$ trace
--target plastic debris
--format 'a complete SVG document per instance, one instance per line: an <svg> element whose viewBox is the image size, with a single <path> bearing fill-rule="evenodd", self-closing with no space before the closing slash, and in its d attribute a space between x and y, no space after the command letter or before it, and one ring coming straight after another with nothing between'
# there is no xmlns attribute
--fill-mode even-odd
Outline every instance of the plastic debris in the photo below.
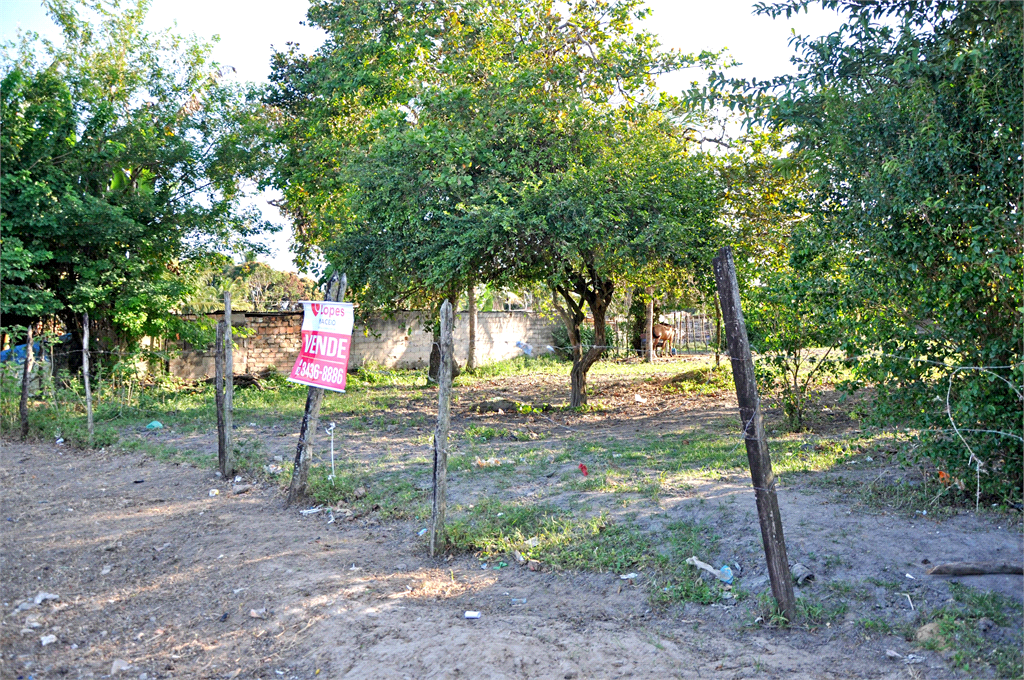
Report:
<svg viewBox="0 0 1024 680"><path fill-rule="evenodd" d="M633 580L638 578L638 574L634 572L631 572L631 573L620 575L620 579L623 580Z"/></svg>
<svg viewBox="0 0 1024 680"><path fill-rule="evenodd" d="M317 514L323 511L323 506L316 506L316 507L303 510L299 510L301 515L306 516Z"/></svg>
<svg viewBox="0 0 1024 680"><path fill-rule="evenodd" d="M484 460L477 456L473 464L474 466L482 468L491 467L496 467L502 464L501 460L496 458L491 458Z"/></svg>
<svg viewBox="0 0 1024 680"><path fill-rule="evenodd" d="M126 670L130 668L130 664L126 661L122 659L115 659L112 664L110 674L113 675L122 671Z"/></svg>
<svg viewBox="0 0 1024 680"><path fill-rule="evenodd" d="M723 565L720 569L720 573L719 580L727 584L731 584L733 581L733 573L731 568L727 565Z"/></svg>
<svg viewBox="0 0 1024 680"><path fill-rule="evenodd" d="M464 615L464 619L481 619L481 612L477 611L467 610Z"/></svg>
<svg viewBox="0 0 1024 680"><path fill-rule="evenodd" d="M40 641L43 647L44 646L57 642L57 638L56 635L50 634L41 637Z"/></svg>
<svg viewBox="0 0 1024 680"><path fill-rule="evenodd" d="M155 420L146 425L147 430L163 429L164 425L160 422Z"/></svg>
<svg viewBox="0 0 1024 680"><path fill-rule="evenodd" d="M708 572L716 578L716 579L723 580L723 575L721 571L700 560L696 556L687 557L686 563Z"/></svg>
<svg viewBox="0 0 1024 680"><path fill-rule="evenodd" d="M815 580L815 576L810 569L801 563L793 564L790 569L793 580L799 585L804 585L806 582Z"/></svg>
<svg viewBox="0 0 1024 680"><path fill-rule="evenodd" d="M264 471L270 474L279 474L283 472L283 468L279 465L273 464L263 466Z"/></svg>
<svg viewBox="0 0 1024 680"><path fill-rule="evenodd" d="M540 543L538 536L534 536L525 541L525 545L529 547L538 547Z"/></svg>
<svg viewBox="0 0 1024 680"><path fill-rule="evenodd" d="M588 476L588 470L586 465L581 463L580 465L579 463L579 468L584 476Z"/></svg>
<svg viewBox="0 0 1024 680"><path fill-rule="evenodd" d="M513 550L513 557L518 564L522 565L526 563L526 560L521 553L517 550Z"/></svg>
<svg viewBox="0 0 1024 680"><path fill-rule="evenodd" d="M62 445L65 441L63 437L59 437L61 438L57 438L55 442L56 445Z"/></svg>
<svg viewBox="0 0 1024 680"><path fill-rule="evenodd" d="M634 400L636 403L645 404L648 402L648 399L638 394L634 394Z"/></svg>
<svg viewBox="0 0 1024 680"><path fill-rule="evenodd" d="M428 530L428 528L423 528L418 532L418 536L422 537L423 536L427 534Z"/></svg>
<svg viewBox="0 0 1024 680"><path fill-rule="evenodd" d="M217 489L211 489L209 492L209 497L214 497L219 495L220 493L221 492Z"/></svg>
<svg viewBox="0 0 1024 680"><path fill-rule="evenodd" d="M46 601L53 600L59 600L60 596L56 594L41 591L34 597L34 603L38 605Z"/></svg>
<svg viewBox="0 0 1024 680"><path fill-rule="evenodd" d="M511 605L524 605L528 602L526 598L512 598L511 601Z"/></svg>
<svg viewBox="0 0 1024 680"><path fill-rule="evenodd" d="M527 561L527 566L530 571L541 571L541 563L537 560L532 559Z"/></svg>
<svg viewBox="0 0 1024 680"><path fill-rule="evenodd" d="M482 570L486 570L488 567L488 563L484 562L486 563L482 563L481 568Z"/></svg>
<svg viewBox="0 0 1024 680"><path fill-rule="evenodd" d="M526 356L533 357L533 347L528 343L523 342L521 339L515 342L515 346L523 351Z"/></svg>
<svg viewBox="0 0 1024 680"><path fill-rule="evenodd" d="M915 577L908 573L907 574L906 572L905 577L909 579L916 580L916 577Z"/></svg>
<svg viewBox="0 0 1024 680"><path fill-rule="evenodd" d="M266 619L267 615L267 608L262 608L258 610L256 609L250 609L249 616L256 619Z"/></svg>

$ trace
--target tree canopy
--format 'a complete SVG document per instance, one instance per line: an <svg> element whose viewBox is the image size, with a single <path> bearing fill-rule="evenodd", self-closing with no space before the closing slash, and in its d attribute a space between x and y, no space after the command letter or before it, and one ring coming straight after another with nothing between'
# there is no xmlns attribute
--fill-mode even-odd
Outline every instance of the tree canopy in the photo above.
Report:
<svg viewBox="0 0 1024 680"><path fill-rule="evenodd" d="M4 160L0 185L3 245L3 313L25 321L56 312L70 329L79 329L78 312L87 311L105 331L123 342L184 329L170 311L189 294L201 261L212 251L229 247L232 239L250 237L263 226L258 217L240 208L244 179L258 175L260 139L248 133L253 118L240 87L226 83L224 70L210 60L210 46L195 39L183 39L166 32L151 34L141 28L149 3L139 0L127 8L111 2L88 6L54 0L45 6L63 34L60 45L25 33L19 44L5 47L0 88Z"/></svg>
<svg viewBox="0 0 1024 680"><path fill-rule="evenodd" d="M849 275L840 297L852 319L844 347L856 361L859 376L877 388L879 399L874 415L882 420L911 418L931 431L929 452L954 477L980 477L989 491L1020 496L1022 475L1020 411L1024 368L1021 363L1022 234L1021 225L1024 53L1021 7L1012 3L944 2L823 0L819 4L849 16L839 31L819 39L794 38L798 73L765 82L744 82L719 73L694 98L741 108L750 119L788 132L794 145L793 162L802 164L809 177L807 208L815 217L816 245L844 253ZM760 12L774 16L799 12L814 2L797 0L759 6Z"/></svg>

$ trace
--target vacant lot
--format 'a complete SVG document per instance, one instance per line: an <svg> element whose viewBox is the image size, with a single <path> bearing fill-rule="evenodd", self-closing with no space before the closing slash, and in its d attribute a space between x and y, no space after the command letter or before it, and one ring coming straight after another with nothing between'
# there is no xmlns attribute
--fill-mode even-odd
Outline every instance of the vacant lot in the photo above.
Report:
<svg viewBox="0 0 1024 680"><path fill-rule="evenodd" d="M120 677L449 678L1017 677L1021 676L1021 576L987 576L950 579L925 575L927 565L956 559L1021 561L1021 514L991 507L978 514L955 506L926 470L901 466L910 445L907 433L859 430L855 405L826 390L810 433L785 433L778 413L769 409L768 421L790 561L807 566L816 577L799 588L801 618L784 627L769 606L760 537L730 381L702 358L675 359L653 365L603 363L592 374L592 409L582 413L566 410L567 368L554 362L514 363L457 379L449 485L451 552L439 560L428 559L422 531L428 514L430 442L437 394L418 373L361 372L346 395L328 395L320 424L336 422L334 476L326 436L317 439L322 460L312 471L315 499L300 508L283 506L283 494L305 392L272 379L265 390L236 390L236 441L250 491L238 495L212 471L216 439L208 390L156 394L144 408L110 416L104 427L118 429L119 443L96 452L46 442L3 444L0 671L3 678ZM730 588L684 563L689 556L734 569ZM482 612L478 621L462 618L467 609ZM536 568L518 565L516 552ZM165 427L145 430L153 418Z"/></svg>

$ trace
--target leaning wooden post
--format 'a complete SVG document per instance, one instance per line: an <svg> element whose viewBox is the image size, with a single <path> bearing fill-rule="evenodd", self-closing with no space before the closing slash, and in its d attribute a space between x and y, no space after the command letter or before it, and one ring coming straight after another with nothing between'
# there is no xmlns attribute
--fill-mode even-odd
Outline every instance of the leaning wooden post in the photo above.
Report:
<svg viewBox="0 0 1024 680"><path fill-rule="evenodd" d="M224 370L223 382L224 388L223 404L224 420L224 451L223 456L219 458L220 470L225 480L234 475L233 446L233 348L231 312L231 294L228 290L224 292L224 307L225 311L223 352Z"/></svg>
<svg viewBox="0 0 1024 680"><path fill-rule="evenodd" d="M217 420L218 446L218 469L223 472L227 455L226 446L227 441L226 437L224 405L224 373L225 355L224 351L225 321L217 321L216 330L216 336L214 348L215 370L214 384L215 388L215 399Z"/></svg>
<svg viewBox="0 0 1024 680"><path fill-rule="evenodd" d="M90 379L89 350L90 329L89 324L89 315L87 311L83 313L83 335L82 358L83 360L82 371L85 394L87 417L87 424L89 439L89 446L92 447L94 436L94 422L92 398ZM51 366L55 365L51 357Z"/></svg>
<svg viewBox="0 0 1024 680"><path fill-rule="evenodd" d="M288 505L296 502L308 493L308 477L313 445L325 390L315 387L309 387L305 409L300 429L299 437L287 499ZM347 275L335 273L328 283L327 292L324 298L327 301L342 301L347 287Z"/></svg>
<svg viewBox="0 0 1024 680"><path fill-rule="evenodd" d="M29 322L27 329L26 354L24 366L23 377L19 408L21 431L21 440L27 439L29 427L28 416L28 399L32 372L34 360L33 345L33 324Z"/></svg>
<svg viewBox="0 0 1024 680"><path fill-rule="evenodd" d="M772 591L782 613L790 623L795 619L795 602L770 456L764 431L752 356L741 306L735 267L730 248L724 246L713 261L715 276L727 341L727 349L731 362L758 513Z"/></svg>
<svg viewBox="0 0 1024 680"><path fill-rule="evenodd" d="M453 349L453 313L451 304L447 299L442 305L440 311L440 365L438 375L438 416L434 440L432 511L430 527L429 552L432 557L444 550L445 544L446 482L448 439L450 424L450 405L452 381Z"/></svg>

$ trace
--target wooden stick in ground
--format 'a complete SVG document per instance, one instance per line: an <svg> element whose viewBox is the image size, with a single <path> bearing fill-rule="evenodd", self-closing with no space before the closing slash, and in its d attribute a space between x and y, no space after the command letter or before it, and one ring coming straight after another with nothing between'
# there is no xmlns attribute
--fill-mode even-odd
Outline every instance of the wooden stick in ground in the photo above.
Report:
<svg viewBox="0 0 1024 680"><path fill-rule="evenodd" d="M309 387L308 394L293 466L293 470L286 502L291 505L308 494L308 476L312 452L312 448L316 433L324 392L323 388ZM326 301L339 301L343 300L347 283L347 274L341 274L340 279L336 272L331 278L327 287Z"/></svg>
<svg viewBox="0 0 1024 680"><path fill-rule="evenodd" d="M654 306L653 291L653 287L648 287L646 291L648 296L646 315L646 324L645 333L647 340L647 345L645 357L645 362L649 363L653 363L655 355L654 347L653 326Z"/></svg>
<svg viewBox="0 0 1024 680"><path fill-rule="evenodd" d="M795 602L770 456L764 431L751 351L742 311L734 263L730 247L721 248L713 264L730 359L736 388L759 520L773 595L782 614L791 622L795 620Z"/></svg>
<svg viewBox="0 0 1024 680"><path fill-rule="evenodd" d="M82 358L83 360L82 371L85 394L87 417L87 424L89 439L89 446L92 447L94 436L94 422L92 398L90 379L89 341L90 337L89 317L88 312L83 312L83 337ZM51 366L54 365L51 358Z"/></svg>
<svg viewBox="0 0 1024 680"><path fill-rule="evenodd" d="M225 322L224 335L224 376L223 380L224 390L224 456L219 459L221 473L225 479L229 479L234 473L233 428L233 348L231 312L231 292L225 291L224 296Z"/></svg>
<svg viewBox="0 0 1024 680"><path fill-rule="evenodd" d="M446 300L442 305L440 311L440 366L438 376L438 416L434 439L432 511L430 529L429 551L432 557L443 551L445 546L446 482L448 439L450 424L450 404L452 383L453 337L453 318L452 305Z"/></svg>
<svg viewBox="0 0 1024 680"><path fill-rule="evenodd" d="M19 408L21 431L21 440L27 439L29 427L28 416L28 399L32 372L34 360L33 345L33 324L29 322L27 330L26 353L24 366Z"/></svg>
<svg viewBox="0 0 1024 680"><path fill-rule="evenodd" d="M477 314L477 310L475 292L475 284L471 282L468 288L468 331L469 335L468 344L468 354L466 368L471 371L477 367L476 356Z"/></svg>
<svg viewBox="0 0 1024 680"><path fill-rule="evenodd" d="M218 439L218 469L223 470L226 457L226 438L224 410L224 353L225 321L218 321L216 328L216 336L214 349L215 367L215 374L214 381Z"/></svg>

